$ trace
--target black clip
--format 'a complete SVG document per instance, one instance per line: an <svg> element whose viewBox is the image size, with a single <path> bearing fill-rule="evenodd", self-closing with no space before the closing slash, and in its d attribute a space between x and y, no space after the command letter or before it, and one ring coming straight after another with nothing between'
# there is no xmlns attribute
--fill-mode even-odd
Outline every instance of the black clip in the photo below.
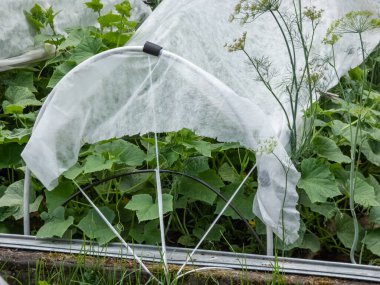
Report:
<svg viewBox="0 0 380 285"><path fill-rule="evenodd" d="M158 45L148 41L144 44L143 51L144 52L155 56L159 56L161 52L162 48L162 47Z"/></svg>

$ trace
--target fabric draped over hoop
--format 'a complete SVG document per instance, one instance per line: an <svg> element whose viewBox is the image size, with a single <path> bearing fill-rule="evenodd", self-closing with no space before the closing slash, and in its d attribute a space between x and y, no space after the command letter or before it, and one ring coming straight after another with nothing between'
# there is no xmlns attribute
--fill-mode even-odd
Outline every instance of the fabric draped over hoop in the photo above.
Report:
<svg viewBox="0 0 380 285"><path fill-rule="evenodd" d="M213 138L227 142L239 142L243 146L256 152L259 185L253 208L254 213L286 243L294 242L298 237L300 218L296 207L298 199L296 185L300 177L287 154L289 133L283 111L261 83L257 82L255 73L242 53L228 53L223 44L245 31L249 32L246 44L248 50L258 55L273 58L272 65L276 67L279 80L286 78L289 66L284 43L276 30L275 22L268 15L264 15L248 26L243 26L227 21L237 1L165 0L142 25L127 47L103 53L83 62L60 81L50 94L39 115L31 138L22 155L27 165L49 190L57 186L57 178L77 161L80 148L84 143L92 143L109 138L156 132L178 131L183 128L189 128L199 135ZM312 51L313 56L322 58L330 54L329 48L321 43L327 28L331 22L352 10L367 10L378 11L379 3L372 1L336 1L318 0L304 2L318 8L327 8L315 38L315 47ZM356 42L352 35L346 35L336 47L338 73L342 75L361 61L359 54L345 52ZM148 40L161 45L164 49L159 57L143 54L136 46L140 46ZM367 51L371 51L379 41L379 32L364 35ZM332 71L326 68L322 85L326 90L336 84L338 79L330 76ZM302 112L307 106L307 100L301 96L298 118L301 119ZM281 8L290 12L292 0L283 0ZM286 109L290 108L286 96L279 96ZM302 67L302 53L297 49L297 56Z"/></svg>

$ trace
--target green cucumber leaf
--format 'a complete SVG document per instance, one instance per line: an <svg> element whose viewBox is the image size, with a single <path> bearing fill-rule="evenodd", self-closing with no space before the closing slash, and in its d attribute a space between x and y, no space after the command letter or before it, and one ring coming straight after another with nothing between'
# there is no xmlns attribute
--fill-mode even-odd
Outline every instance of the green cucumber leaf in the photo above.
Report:
<svg viewBox="0 0 380 285"><path fill-rule="evenodd" d="M12 76L12 80L8 82L9 86L17 86L24 87L28 88L31 92L36 92L37 90L34 85L34 76L33 72L27 71L18 71L18 72L13 78Z"/></svg>
<svg viewBox="0 0 380 285"><path fill-rule="evenodd" d="M148 244L156 245L160 243L160 237L159 222L156 218L156 220L152 220L145 223L138 224L134 226L134 227L130 229L129 234L136 242L141 243L145 242Z"/></svg>
<svg viewBox="0 0 380 285"><path fill-rule="evenodd" d="M9 143L5 144L0 144L0 169L4 168L8 168L20 165L21 163L21 153L24 147L24 146L20 145L17 143Z"/></svg>
<svg viewBox="0 0 380 285"><path fill-rule="evenodd" d="M217 195L209 189L201 184L188 178L179 178L177 188L178 186L178 193L182 194L183 196L187 197L190 202L195 201L201 201L213 205ZM216 190L218 190L225 185L217 173L213 170L210 169L205 171L198 174L198 178L199 178L210 185Z"/></svg>
<svg viewBox="0 0 380 285"><path fill-rule="evenodd" d="M184 167L183 172L184 172L191 175L196 175L196 176L200 173L206 171L210 169L208 162L208 158L203 156L194 156L196 157L191 157L184 161Z"/></svg>
<svg viewBox="0 0 380 285"><path fill-rule="evenodd" d="M115 7L116 10L119 14L128 18L131 16L131 10L132 8L129 2L130 1L124 1L119 4L116 4Z"/></svg>
<svg viewBox="0 0 380 285"><path fill-rule="evenodd" d="M157 219L159 217L158 210L158 204L154 203L152 197L148 194L137 194L139 195L134 195L125 207L125 208L136 212L137 217L139 222ZM162 194L163 204L163 208L164 214L173 211L173 196L169 194Z"/></svg>
<svg viewBox="0 0 380 285"><path fill-rule="evenodd" d="M90 2L86 2L84 3L87 7L91 9L95 12L98 13L103 9L103 5L100 0L91 0Z"/></svg>
<svg viewBox="0 0 380 285"><path fill-rule="evenodd" d="M367 208L371 206L380 206L380 204L376 199L376 197L374 187L369 184L364 180L358 177L356 179L356 183L354 193L354 199L355 203L356 203L363 206L363 207Z"/></svg>
<svg viewBox="0 0 380 285"><path fill-rule="evenodd" d="M45 189L46 205L47 207L49 212L51 212L56 208L62 205L63 201L64 202L74 193L75 189L74 185L69 181L65 181L61 183L56 187L56 188L51 191Z"/></svg>
<svg viewBox="0 0 380 285"><path fill-rule="evenodd" d="M98 154L94 154L87 157L84 166L84 173L90 173L104 170L108 170L112 168L113 162L112 160L106 160L103 156Z"/></svg>
<svg viewBox="0 0 380 285"><path fill-rule="evenodd" d="M108 142L96 145L94 149L96 153L102 154L112 160L131 166L140 166L145 161L146 157L146 153L136 145L121 139L116 139L118 140L113 140Z"/></svg>
<svg viewBox="0 0 380 285"><path fill-rule="evenodd" d="M302 161L301 166L301 178L298 183L298 188L304 189L309 198L312 203L319 202L325 202L328 198L332 198L341 195L341 193L337 187L335 179L333 175L330 171L328 166L322 162L314 158L310 158Z"/></svg>
<svg viewBox="0 0 380 285"><path fill-rule="evenodd" d="M24 192L23 194L24 183L24 179L17 181L10 185L9 185L0 199L0 207L8 208L2 210L4 215L4 210L8 216L11 212L11 214L17 221L23 217L23 200ZM38 211L40 205L44 197L41 195L36 198L34 189L31 189L30 194L30 200L29 211L30 213Z"/></svg>
<svg viewBox="0 0 380 285"><path fill-rule="evenodd" d="M227 163L223 163L221 167L219 168L218 172L220 176L224 181L231 182L239 181L240 179L240 177L232 167Z"/></svg>
<svg viewBox="0 0 380 285"><path fill-rule="evenodd" d="M299 201L299 205L300 204L311 209L312 211L317 213L323 216L327 219L330 219L334 217L339 211L339 210L336 204L332 202L316 203L312 203L306 193L300 193Z"/></svg>
<svg viewBox="0 0 380 285"><path fill-rule="evenodd" d="M103 245L111 241L116 236L99 215L95 210L96 209L91 209L85 217L79 222L78 227L80 229L85 233L85 235L91 239L96 239L99 244ZM110 209L105 206L98 208L111 224L115 217L115 213Z"/></svg>
<svg viewBox="0 0 380 285"><path fill-rule="evenodd" d="M76 63L73 61L65 61L55 68L55 69L48 83L47 87L50 88L54 88L59 81L72 69L76 66Z"/></svg>
<svg viewBox="0 0 380 285"><path fill-rule="evenodd" d="M194 237L193 237L190 235L182 235L182 237L181 235L177 241L177 243L185 246L194 246L196 245Z"/></svg>
<svg viewBox="0 0 380 285"><path fill-rule="evenodd" d="M334 141L329 138L321 136L318 136L313 139L311 144L314 151L315 152L320 156L326 158L331 161L341 163L348 163L352 160L347 156L343 155L343 154L339 147L338 147Z"/></svg>
<svg viewBox="0 0 380 285"><path fill-rule="evenodd" d="M336 229L338 238L346 248L351 248L354 238L354 223L353 219L349 216L345 214L337 214L335 219L336 225ZM359 236L362 236L362 229L360 225L359 226ZM360 246L358 246L357 249L360 249Z"/></svg>
<svg viewBox="0 0 380 285"><path fill-rule="evenodd" d="M45 220L45 224L37 231L36 237L41 238L62 237L67 230L74 222L74 217L69 216L66 220L64 214L66 210L62 207L58 207L50 214L45 212L40 215Z"/></svg>
<svg viewBox="0 0 380 285"><path fill-rule="evenodd" d="M369 215L369 222L374 223L372 224L380 225L380 207L375 207L371 208Z"/></svg>
<svg viewBox="0 0 380 285"><path fill-rule="evenodd" d="M37 100L32 92L29 88L21 86L9 86L5 93L5 99L2 104L3 109L5 114L18 114L22 113L24 109L28 106L40 106L43 104Z"/></svg>
<svg viewBox="0 0 380 285"><path fill-rule="evenodd" d="M70 60L74 61L78 64L81 62L98 53L103 46L102 40L97 38L91 37L86 37L72 50L72 54Z"/></svg>
<svg viewBox="0 0 380 285"><path fill-rule="evenodd" d="M254 193L252 192L248 196L242 188L235 197L232 203L242 214L247 220L251 220L255 218L252 210L254 197ZM231 184L227 186L222 188L221 187L221 192L228 200L240 184ZM228 216L234 219L242 219L233 211L231 207L228 207L224 213L224 216ZM223 207L224 207L226 203L223 199L218 199L216 206L215 214L219 214Z"/></svg>
<svg viewBox="0 0 380 285"><path fill-rule="evenodd" d="M0 207L7 207L18 206L23 205L23 195L24 179L20 180L19 180L8 186L4 193L4 194L0 199Z"/></svg>
<svg viewBox="0 0 380 285"><path fill-rule="evenodd" d="M27 143L31 134L32 130L31 128L16 128L12 130L1 130L0 133L0 143L8 143L15 142L21 145Z"/></svg>
<svg viewBox="0 0 380 285"><path fill-rule="evenodd" d="M211 241L220 241L222 235L225 231L226 230L224 226L217 224L216 224L207 235L206 240ZM206 229L195 227L193 231L193 235L199 239L203 236L206 231Z"/></svg>
<svg viewBox="0 0 380 285"><path fill-rule="evenodd" d="M380 141L374 140L370 138L369 138L363 142L361 149L361 151L369 161L376 165L376 166L380 166Z"/></svg>
<svg viewBox="0 0 380 285"><path fill-rule="evenodd" d="M211 151L212 151L211 147L211 143L204 141L189 141L181 143L189 149L194 149L202 155L207 157L211 157Z"/></svg>
<svg viewBox="0 0 380 285"><path fill-rule="evenodd" d="M378 256L380 256L380 229L376 229L376 230L369 230L363 242L366 245L367 249Z"/></svg>

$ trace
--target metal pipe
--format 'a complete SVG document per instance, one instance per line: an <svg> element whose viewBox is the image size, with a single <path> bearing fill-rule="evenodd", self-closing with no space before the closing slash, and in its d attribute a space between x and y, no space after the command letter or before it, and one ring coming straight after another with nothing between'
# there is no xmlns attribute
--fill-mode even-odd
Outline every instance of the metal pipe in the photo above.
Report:
<svg viewBox="0 0 380 285"><path fill-rule="evenodd" d="M30 218L29 209L30 197L31 173L28 167L26 167L25 170L24 186L23 195L23 215L24 213L23 219L23 223L24 235L30 235Z"/></svg>
<svg viewBox="0 0 380 285"><path fill-rule="evenodd" d="M273 237L273 233L272 229L268 226L266 226L266 232L267 250L267 256L273 256L274 254L274 246Z"/></svg>
<svg viewBox="0 0 380 285"><path fill-rule="evenodd" d="M199 249L192 261L192 266L207 266L225 268L233 268L239 270L250 270L268 272L279 269L284 274L297 274L309 276L320 276L362 281L370 281L380 283L380 267L371 265L355 265L350 263L334 262L322 260L315 260L295 258L270 257L254 254L239 253L220 251L205 250ZM119 258L134 258L130 253L122 254L123 247L122 243L110 243L105 246L101 246L97 243L93 241L85 241L77 239L62 239L58 238L46 239L37 238L34 236L29 236L10 234L0 234L0 247L10 249L9 248L39 251L68 253L73 254L82 254L85 247L87 255L112 257ZM161 254L158 246L149 245L133 244L133 251L145 261L156 262L161 260ZM176 247L167 247L168 263L181 265L188 255L191 249ZM273 268L275 263L277 263L277 269Z"/></svg>
<svg viewBox="0 0 380 285"><path fill-rule="evenodd" d="M167 262L166 249L165 230L165 226L163 216L164 212L163 205L163 200L161 182L160 175L159 154L157 133L154 133L155 144L156 162L155 176L156 180L156 189L157 195L158 209L159 215L160 233L161 241L162 253L162 257L164 264L164 265L165 276L168 281L170 279L168 266Z"/></svg>

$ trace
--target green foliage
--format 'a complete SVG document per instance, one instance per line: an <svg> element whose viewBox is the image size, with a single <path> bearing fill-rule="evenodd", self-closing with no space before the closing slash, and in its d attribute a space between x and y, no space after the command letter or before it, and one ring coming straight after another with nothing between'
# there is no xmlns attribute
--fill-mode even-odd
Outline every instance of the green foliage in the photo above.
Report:
<svg viewBox="0 0 380 285"><path fill-rule="evenodd" d="M116 237L114 233L112 232L94 209L90 209L85 217L81 220L77 226L80 229L91 239L95 239L99 244L103 245L107 243ZM115 218L115 214L112 210L107 207L100 207L99 209L111 224Z"/></svg>
<svg viewBox="0 0 380 285"><path fill-rule="evenodd" d="M57 14L53 10L52 5L46 10L36 3L30 11L24 11L26 18L31 26L35 29L36 33L38 34L35 39L36 42L44 42L53 45L57 47L64 39L64 36L57 34L55 30L54 23L54 19ZM41 34L42 31L46 32L47 28L51 30L52 34Z"/></svg>
<svg viewBox="0 0 380 285"><path fill-rule="evenodd" d="M21 155L20 157L23 148L22 146L16 143L4 143L4 139L2 144L0 144L0 158L1 156L0 164L0 168L11 168L20 165L21 161Z"/></svg>
<svg viewBox="0 0 380 285"><path fill-rule="evenodd" d="M15 182L7 187L3 193L0 199L0 209L2 209L2 217L0 217L0 220L4 220L4 219L12 216L16 221L23 217L23 187L24 179ZM43 198L42 196L36 197L35 191L32 188L30 198L30 212L34 212L38 210Z"/></svg>
<svg viewBox="0 0 380 285"><path fill-rule="evenodd" d="M213 241L215 242L220 241L220 240L222 236L225 231L225 227L221 225L215 225L215 227L211 230L207 236L207 240L212 242ZM193 234L198 240L203 236L205 232L208 227L208 225L204 225L207 227L205 229L197 227L195 229L194 227Z"/></svg>
<svg viewBox="0 0 380 285"><path fill-rule="evenodd" d="M380 238L379 240L380 233L380 229L376 229L368 232L368 233L364 239L364 243L370 251L374 254L378 256L380 256Z"/></svg>
<svg viewBox="0 0 380 285"><path fill-rule="evenodd" d="M51 212L55 209L63 204L75 191L74 185L69 181L64 181L58 185L55 189L51 191L45 190L45 196L47 210Z"/></svg>
<svg viewBox="0 0 380 285"><path fill-rule="evenodd" d="M46 222L37 232L36 236L40 238L55 237L62 237L69 227L73 224L74 218L71 216L65 219L65 209L62 207L57 207L50 213L45 212L41 213L41 218Z"/></svg>
<svg viewBox="0 0 380 285"><path fill-rule="evenodd" d="M103 9L103 5L100 0L93 0L90 2L86 2L85 5L89 8L93 10L94 12L99 13Z"/></svg>
<svg viewBox="0 0 380 285"><path fill-rule="evenodd" d="M129 20L131 13L131 6L129 1L124 1L119 4L115 4L115 9L117 13L110 11L108 14L100 15L100 11L96 11L99 12L98 24L99 22L101 29L101 33L97 36L109 47L118 47L124 45L132 36L137 23ZM94 11L99 9L98 1L89 2L92 6ZM95 4L92 2L96 2Z"/></svg>
<svg viewBox="0 0 380 285"><path fill-rule="evenodd" d="M349 216L345 214L343 215L338 215L335 217L337 236L338 238L342 243L345 247L350 248L352 247L354 236L354 223L352 217Z"/></svg>
<svg viewBox="0 0 380 285"><path fill-rule="evenodd" d="M375 207L380 206L380 204L376 199L374 188L369 184L365 181L363 179L357 178L356 181L355 190L355 194L354 198L355 202L356 203L366 208L373 206Z"/></svg>
<svg viewBox="0 0 380 285"><path fill-rule="evenodd" d="M306 191L308 198L301 196L301 203L305 208L310 225L314 223L322 226L321 222L335 224L335 227L328 227L328 232L318 227L314 227L314 231L318 233L324 240L324 247L331 247L326 241L336 242L332 235L336 235L342 246L339 250L344 252L343 248L352 248L355 234L354 229L355 218L352 211L348 211L351 195L355 206L354 211L357 216L361 217L358 226L358 243L362 240L366 248L373 253L377 245L373 241L366 243L367 237L363 237L364 227L371 234L379 222L379 202L378 189L380 174L378 170L380 156L378 145L380 141L378 134L380 130L379 99L378 86L371 84L367 71L376 67L370 64L378 64L370 58L362 65L351 70L332 91L340 94L341 98L333 97L324 97L313 106L317 112L315 133L308 151L314 158L330 165L324 170L313 174L313 179L317 178L323 173L333 179L338 187L341 194L320 199L310 201L313 197ZM305 159L301 164L302 176L299 186L304 189L304 176L308 174L304 168ZM314 215L310 217L310 211L323 215L323 219ZM379 47L372 56L377 57ZM363 223L367 218L370 223ZM331 220L335 214L335 221ZM323 190L318 193L325 193Z"/></svg>
<svg viewBox="0 0 380 285"><path fill-rule="evenodd" d="M153 220L159 218L158 211L158 204L154 203L152 197L148 194L139 194L133 196L131 200L128 203L125 208L136 212L137 217L139 222ZM163 204L163 215L173 210L173 196L169 194L163 194L162 198Z"/></svg>
<svg viewBox="0 0 380 285"><path fill-rule="evenodd" d="M330 171L327 165L321 161L314 158L310 158L302 161L301 167L302 175L301 179L299 180L298 187L304 189L312 203L319 202L326 202L328 198L336 197L341 194L336 184L334 177Z"/></svg>
<svg viewBox="0 0 380 285"><path fill-rule="evenodd" d="M41 5L35 4L31 10L30 11L30 12L25 11L24 13L25 13L27 19L33 28L35 28L37 32L40 32L45 26L47 22L47 11L46 11L40 6Z"/></svg>
<svg viewBox="0 0 380 285"><path fill-rule="evenodd" d="M144 151L134 144L131 143L124 140L118 139L120 140L113 140L109 142L102 144L97 144L94 149L96 153L100 154L104 156L109 160L113 160L115 162L124 163L130 166L141 166L146 159L146 155Z"/></svg>
<svg viewBox="0 0 380 285"><path fill-rule="evenodd" d="M182 194L183 196L188 198L189 201L202 201L211 205L213 204L217 196L216 194L210 191L203 186L201 186L188 179L184 178L185 179L179 179L178 184L178 193ZM213 187L217 189L225 185L224 184L221 179L214 170L209 169L205 171L198 173L198 177Z"/></svg>
<svg viewBox="0 0 380 285"><path fill-rule="evenodd" d="M100 52L103 46L102 40L97 38L91 37L84 37L77 46L73 48L73 52L71 56L71 60L72 60L77 64L78 64L96 54Z"/></svg>
<svg viewBox="0 0 380 285"><path fill-rule="evenodd" d="M57 83L72 69L76 66L76 62L74 61L66 61L55 67L55 69L47 85L47 88L54 88Z"/></svg>
<svg viewBox="0 0 380 285"><path fill-rule="evenodd" d="M252 207L254 196L254 192L250 190L248 186L247 189L243 189L238 193L234 199L232 204L236 206L246 219L253 220L255 217L252 211ZM232 183L227 186L221 188L221 193L228 199L235 191L239 185L238 183ZM223 215L231 217L236 220L240 219L238 215L230 208L228 208ZM216 203L216 209L214 213L219 214L221 210L224 206L225 202L220 199ZM235 182L240 182L239 180Z"/></svg>
<svg viewBox="0 0 380 285"><path fill-rule="evenodd" d="M28 106L42 106L41 102L36 99L34 95L27 87L17 86L9 86L5 92L5 99L2 104L2 107L5 114L18 114L22 113L24 109Z"/></svg>
<svg viewBox="0 0 380 285"><path fill-rule="evenodd" d="M343 155L342 151L340 149L336 144L335 141L327 137L321 136L317 136L313 138L312 143L312 147L313 151L317 153L320 157L323 157L331 161L339 163L349 163L351 159L347 156Z"/></svg>
<svg viewBox="0 0 380 285"><path fill-rule="evenodd" d="M160 237L159 224L158 220L151 220L144 224L140 224L130 229L129 234L131 238L135 241L139 243L158 244L160 241Z"/></svg>

